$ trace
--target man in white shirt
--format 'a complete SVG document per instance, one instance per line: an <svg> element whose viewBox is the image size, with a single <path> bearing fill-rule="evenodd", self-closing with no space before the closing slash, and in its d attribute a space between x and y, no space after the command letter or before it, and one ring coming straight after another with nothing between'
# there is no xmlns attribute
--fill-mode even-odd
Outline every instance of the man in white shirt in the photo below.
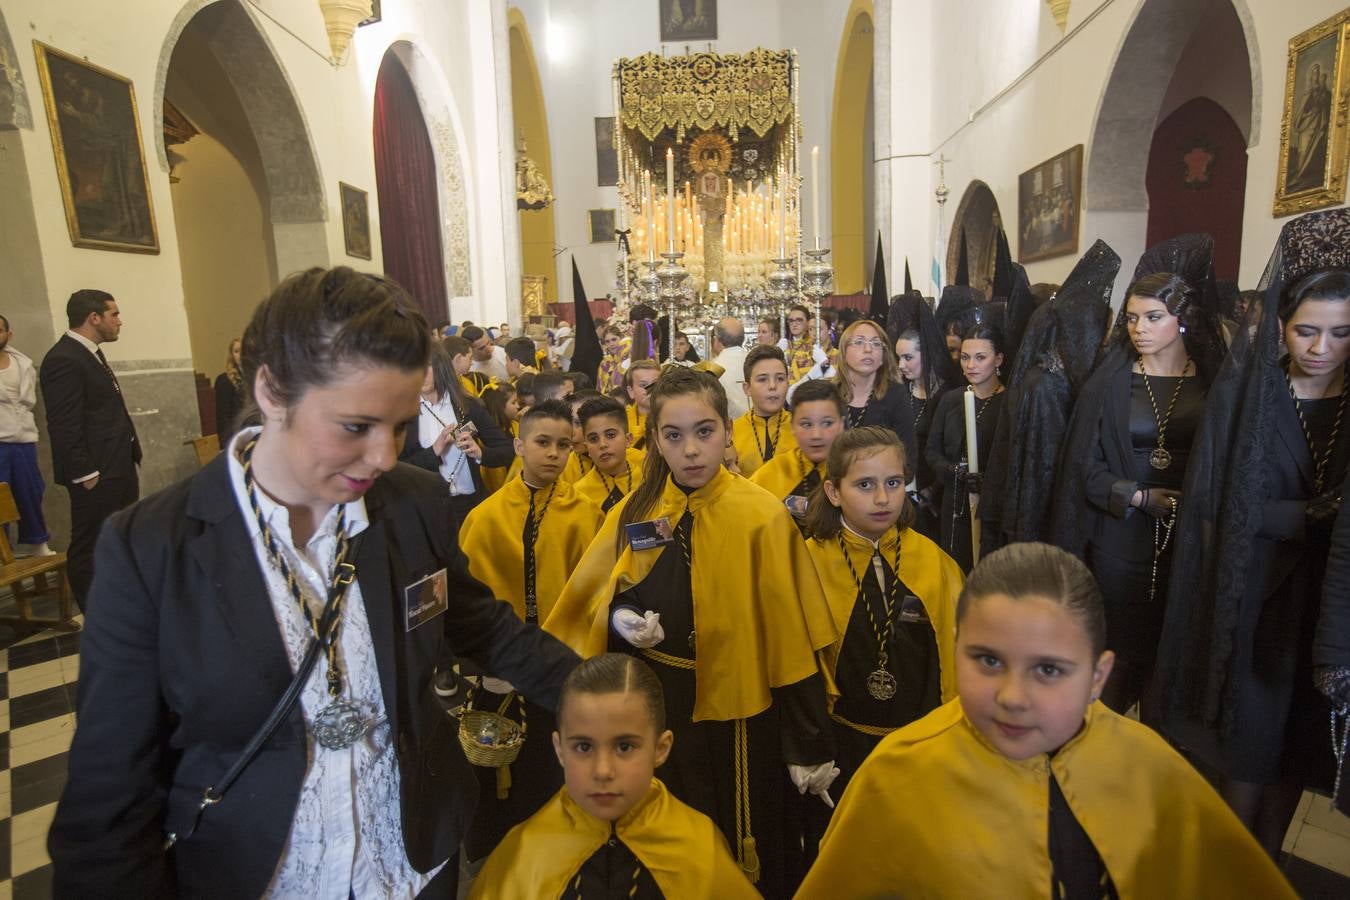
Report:
<svg viewBox="0 0 1350 900"><path fill-rule="evenodd" d="M461 330L461 336L470 343L473 354L473 360L470 371L481 372L504 383L510 379L506 364L506 355L503 347L494 345L490 337L484 329L475 325L470 325Z"/></svg>
<svg viewBox="0 0 1350 900"><path fill-rule="evenodd" d="M719 379L727 394L729 415L733 421L748 411L747 399L744 390L744 363L746 351L743 345L745 337L743 324L735 317L727 317L720 320L714 328L712 347L715 354L713 362L725 369Z"/></svg>
<svg viewBox="0 0 1350 900"><path fill-rule="evenodd" d="M36 398L37 375L31 359L8 345L12 338L8 319L0 314L0 480L9 484L20 515L16 556L45 556L54 553L48 546L49 535L42 510L45 483L39 469L36 450L38 433L33 414Z"/></svg>

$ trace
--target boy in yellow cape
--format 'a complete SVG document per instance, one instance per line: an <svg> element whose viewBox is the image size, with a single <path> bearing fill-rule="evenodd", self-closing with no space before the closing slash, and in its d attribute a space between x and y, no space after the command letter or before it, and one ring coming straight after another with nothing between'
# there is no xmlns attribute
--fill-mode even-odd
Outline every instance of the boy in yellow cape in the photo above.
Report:
<svg viewBox="0 0 1350 900"><path fill-rule="evenodd" d="M775 346L762 344L754 346L747 354L744 362L745 390L752 408L733 422L733 441L737 454L741 474L749 478L767 462L795 447L789 416L784 407L788 383L788 369L782 350Z"/></svg>
<svg viewBox="0 0 1350 900"><path fill-rule="evenodd" d="M624 654L605 654L585 661L563 682L553 746L565 773L565 786L533 816L510 832L476 877L470 900L534 900L538 898L602 898L644 900L651 898L755 898L759 896L729 854L725 840L710 819L677 800L653 774L669 755L674 736L665 727L665 706L659 680L643 662Z"/></svg>
<svg viewBox="0 0 1350 900"><path fill-rule="evenodd" d="M789 451L776 454L772 460L756 471L751 481L766 490L786 506L803 533L812 494L821 483L825 463L835 439L844 431L845 408L843 400L830 380L804 382L794 394L790 425L796 446Z"/></svg>
<svg viewBox="0 0 1350 900"><path fill-rule="evenodd" d="M1277 868L1209 784L1154 732L1097 702L1115 659L1105 648L1105 621L1099 588L1086 565L1058 547L1016 542L983 558L969 576L958 604L956 657L958 698L885 738L865 761L846 790L797 898L942 897L1114 897L1137 900L1165 897L1235 897L1280 900L1297 896Z"/></svg>
<svg viewBox="0 0 1350 900"><path fill-rule="evenodd" d="M594 470L594 463L590 456L579 417L580 407L586 402L604 396L592 389L583 389L573 393L566 401L570 409L573 427L572 448L559 479L574 486Z"/></svg>
<svg viewBox="0 0 1350 900"><path fill-rule="evenodd" d="M522 472L472 510L460 530L460 542L472 575L491 589L493 595L511 604L522 621L539 623L547 617L563 586L603 520L599 508L558 478L572 441L572 417L566 404L546 399L523 414L515 444ZM527 738L519 756L509 770L477 768L483 790L465 845L469 860L485 857L509 829L532 813L558 788L557 772L550 763L546 735L553 722L549 711L528 701L515 701L511 684L488 677L473 697L475 709L523 708Z"/></svg>
<svg viewBox="0 0 1350 900"><path fill-rule="evenodd" d="M629 432L633 435L633 447L645 452L647 448L647 418L650 408L650 389L661 374L660 364L656 360L649 359L633 362L624 375L624 385L632 402L627 408Z"/></svg>
<svg viewBox="0 0 1350 900"><path fill-rule="evenodd" d="M589 458L594 464L592 470L573 485L575 491L598 505L606 513L624 497L631 493L641 482L645 454L631 447L632 437L629 432L625 409L618 401L608 397L598 396L582 403L576 414Z"/></svg>

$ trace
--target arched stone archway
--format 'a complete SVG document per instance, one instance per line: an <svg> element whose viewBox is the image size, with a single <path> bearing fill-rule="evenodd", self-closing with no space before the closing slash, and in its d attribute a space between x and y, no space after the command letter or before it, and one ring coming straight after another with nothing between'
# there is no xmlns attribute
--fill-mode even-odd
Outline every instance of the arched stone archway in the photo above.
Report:
<svg viewBox="0 0 1350 900"><path fill-rule="evenodd" d="M309 129L288 78L267 39L244 4L236 0L196 0L183 8L170 29L161 54L152 109L162 110L171 59L184 29L192 27L219 63L246 116L260 158L268 196L268 217L275 249L276 269L279 277L311 266L329 264L324 186ZM169 171L167 152L162 140L156 141L157 154L162 170Z"/></svg>
<svg viewBox="0 0 1350 900"><path fill-rule="evenodd" d="M836 289L840 293L853 293L863 290L870 272L867 261L870 254L869 225L875 218L869 189L873 184L873 143L869 125L873 125L871 112L874 102L873 79L874 35L873 0L854 0L845 19L837 57L831 124L830 169L831 243Z"/></svg>
<svg viewBox="0 0 1350 900"><path fill-rule="evenodd" d="M1100 101L1087 154L1084 179L1084 233L1100 235L1125 259L1116 286L1122 290L1133 271L1133 262L1145 248L1148 218L1147 170L1151 141L1182 58L1202 48L1207 57L1219 52L1213 43L1216 35L1230 35L1243 46L1232 49L1248 62L1244 90L1232 104L1246 109L1228 109L1235 121L1248 123L1245 135L1249 145L1260 133L1261 111L1260 58L1247 0L1144 0L1120 44L1112 71ZM1213 24L1231 25L1236 18L1235 28L1216 28Z"/></svg>
<svg viewBox="0 0 1350 900"><path fill-rule="evenodd" d="M1002 227L1002 219L994 193L985 182L976 179L967 187L957 208L947 246L946 272L948 283L952 283L957 269L961 246L961 237L964 229L966 241L969 281L971 287L989 293L992 280L998 230Z"/></svg>

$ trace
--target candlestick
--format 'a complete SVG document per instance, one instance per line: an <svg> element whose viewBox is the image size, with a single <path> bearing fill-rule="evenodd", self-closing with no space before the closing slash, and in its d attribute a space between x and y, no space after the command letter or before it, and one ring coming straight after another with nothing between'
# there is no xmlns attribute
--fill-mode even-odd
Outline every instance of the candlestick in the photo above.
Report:
<svg viewBox="0 0 1350 900"><path fill-rule="evenodd" d="M674 254L675 248L674 238L675 234L674 172L674 165L673 150L668 147L666 157L667 216L668 252Z"/></svg>
<svg viewBox="0 0 1350 900"><path fill-rule="evenodd" d="M820 248L819 198L819 146L813 146L811 153L812 175L812 214L813 230L816 250Z"/></svg>
<svg viewBox="0 0 1350 900"><path fill-rule="evenodd" d="M964 408L968 471L973 474L978 474L980 470L978 452L976 398L973 387L968 387L964 394ZM972 548L972 560L978 563L981 537L981 524L978 517L978 495L968 494Z"/></svg>

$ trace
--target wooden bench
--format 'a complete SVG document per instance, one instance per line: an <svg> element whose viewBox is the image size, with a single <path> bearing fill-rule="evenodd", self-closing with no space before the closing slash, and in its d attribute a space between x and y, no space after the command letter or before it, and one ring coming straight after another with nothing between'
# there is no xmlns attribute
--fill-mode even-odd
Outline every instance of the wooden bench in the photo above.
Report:
<svg viewBox="0 0 1350 900"><path fill-rule="evenodd" d="M4 528L0 527L0 586L11 588L19 616L0 616L0 622L34 631L50 628L66 631L77 631L80 627L73 617L73 598L66 572L67 559L64 553L45 556L16 559ZM0 481L0 526L20 521L20 515L9 484ZM34 618L32 611L32 600L53 594L59 596L59 619Z"/></svg>

